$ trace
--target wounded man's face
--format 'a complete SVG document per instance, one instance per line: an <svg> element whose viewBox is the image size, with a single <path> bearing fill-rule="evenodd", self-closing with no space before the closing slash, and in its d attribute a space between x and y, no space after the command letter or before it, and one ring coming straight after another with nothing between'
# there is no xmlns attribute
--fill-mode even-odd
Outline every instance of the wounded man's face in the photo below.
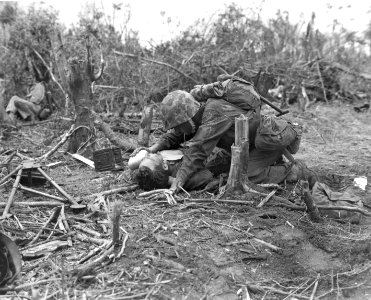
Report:
<svg viewBox="0 0 371 300"><path fill-rule="evenodd" d="M166 162L160 154L147 154L140 164L138 170L138 172L136 176L138 183L141 188L145 190L149 190L169 187L169 176L168 167Z"/></svg>
<svg viewBox="0 0 371 300"><path fill-rule="evenodd" d="M158 168L168 169L164 166L166 166L166 164L163 159L163 158L160 154L156 153L150 153L146 155L146 156L141 162L139 166L139 169L143 168L147 168L151 170L153 172L156 170L160 169Z"/></svg>

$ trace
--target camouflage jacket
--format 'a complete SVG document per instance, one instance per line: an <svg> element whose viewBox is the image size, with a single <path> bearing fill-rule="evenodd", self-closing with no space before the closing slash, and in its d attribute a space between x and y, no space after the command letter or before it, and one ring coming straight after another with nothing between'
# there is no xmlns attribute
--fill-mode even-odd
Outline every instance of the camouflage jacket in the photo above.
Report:
<svg viewBox="0 0 371 300"><path fill-rule="evenodd" d="M39 106L44 99L45 97L45 88L43 84L41 83L36 83L30 88L28 96L29 97L29 101Z"/></svg>
<svg viewBox="0 0 371 300"><path fill-rule="evenodd" d="M209 98L206 103L201 106L197 114L192 119L196 126L196 133L189 135L177 134L172 130L161 137L157 144L158 150L171 149L176 149L184 142L189 141L188 147L185 151L182 164L177 173L176 179L182 187L189 177L196 172L204 168L206 160L212 152L215 147L219 147L231 152L231 146L234 142L235 136L235 118L243 114L249 117L249 131L250 145L252 145L255 138L255 133L260 121L260 107L254 110L246 111L222 99Z"/></svg>

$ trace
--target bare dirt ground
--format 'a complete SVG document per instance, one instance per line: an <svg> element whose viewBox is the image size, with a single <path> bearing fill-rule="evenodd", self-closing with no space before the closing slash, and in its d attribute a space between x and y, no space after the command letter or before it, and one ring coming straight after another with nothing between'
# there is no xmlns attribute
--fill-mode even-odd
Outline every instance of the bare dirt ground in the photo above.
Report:
<svg viewBox="0 0 371 300"><path fill-rule="evenodd" d="M211 200L207 202L194 202L190 199L169 206L165 201L145 200L138 197L139 190L97 198L88 198L87 195L122 186L133 184L128 170L113 172L98 172L62 153L62 148L47 161L63 163L48 170L49 175L70 194L95 204L96 213L87 210L75 212L66 207L65 215L71 230L71 246L65 245L32 258L23 256L22 274L16 284L2 289L5 299L141 299L247 299L246 290L251 299L371 299L371 216L362 216L359 222L353 222L349 219L334 220L326 217L321 223L312 223L305 212L276 206L272 199L261 208L256 208L262 197L249 198L254 204L225 204L213 202L214 195L192 192L192 198ZM301 148L295 157L302 159L319 174L321 182L328 184L334 191L342 191L353 184L354 177L365 176L371 181L371 112L356 113L350 105L336 104L329 106L321 104L311 107L303 114L292 112L289 117L305 126ZM0 143L0 154L6 150L17 149L24 155L36 157L48 151L70 126L62 122L20 127L18 131L3 132L3 139ZM1 231L16 241L23 255L27 250L27 246L50 216L52 208L43 206L35 207L15 205L11 211L18 219L13 217L0 221ZM120 224L122 236L121 245L125 240L123 256L115 259L114 252L87 271L78 269L95 260L95 256L81 264L77 263L100 245L102 241L111 239L110 211L115 200L123 202ZM38 242L51 238L63 241L67 239L64 230L53 223L43 231ZM371 206L371 190L369 186L364 191L354 187L353 192L361 198L367 210ZM47 200L18 190L14 202ZM298 201L301 197L293 195L294 187L284 186L279 195ZM6 202L12 183L0 188L0 202ZM31 290L36 288L46 298L31 298ZM49 194L57 192L49 184L40 188ZM244 200L247 196L241 195L232 199ZM94 230L94 232L84 231L80 227ZM123 154L125 160L129 154Z"/></svg>

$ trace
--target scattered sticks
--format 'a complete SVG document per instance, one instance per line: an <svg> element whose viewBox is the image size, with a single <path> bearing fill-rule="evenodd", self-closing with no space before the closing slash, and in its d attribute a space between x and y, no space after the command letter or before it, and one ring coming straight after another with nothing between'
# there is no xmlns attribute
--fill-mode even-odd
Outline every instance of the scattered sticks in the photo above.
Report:
<svg viewBox="0 0 371 300"><path fill-rule="evenodd" d="M276 190L274 190L270 192L257 206L259 208L261 208L264 204L268 202L276 192Z"/></svg>
<svg viewBox="0 0 371 300"><path fill-rule="evenodd" d="M40 229L36 235L31 241L29 244L30 245L31 245L35 244L44 230L57 216L60 212L60 207L56 208L54 208L51 213L49 218L48 219Z"/></svg>
<svg viewBox="0 0 371 300"><path fill-rule="evenodd" d="M283 249L274 245L264 241L257 238L252 234L245 230L241 230L241 229L231 225L222 223L215 221L210 221L213 223L219 225L228 227L243 233L247 235L252 238L255 242L257 242L267 247L276 252L279 252Z"/></svg>

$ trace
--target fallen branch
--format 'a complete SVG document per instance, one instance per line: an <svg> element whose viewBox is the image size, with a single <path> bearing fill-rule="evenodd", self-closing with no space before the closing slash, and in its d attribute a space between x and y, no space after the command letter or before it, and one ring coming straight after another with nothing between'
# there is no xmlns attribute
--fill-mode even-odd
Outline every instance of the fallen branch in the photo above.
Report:
<svg viewBox="0 0 371 300"><path fill-rule="evenodd" d="M99 245L103 245L108 243L108 241L104 239L95 238L86 236L78 233L76 233L75 238L80 241L85 242L93 243Z"/></svg>
<svg viewBox="0 0 371 300"><path fill-rule="evenodd" d="M118 137L116 133L110 128L110 126L103 121L98 114L94 113L93 112L94 119L95 117L94 123L97 128L104 133L104 134L110 142L114 145L127 151L136 149L138 145L137 141L130 139L124 140Z"/></svg>
<svg viewBox="0 0 371 300"><path fill-rule="evenodd" d="M48 219L36 235L29 244L29 245L33 245L38 239L45 228L50 224L52 220L56 218L57 214L59 214L60 210L59 206L58 208L54 208L51 213L49 218Z"/></svg>
<svg viewBox="0 0 371 300"><path fill-rule="evenodd" d="M66 206L62 205L60 213L60 218L62 222L66 232L67 233L71 232L70 227L66 218L65 213L65 207ZM72 244L72 240L70 236L67 238L68 244L71 248Z"/></svg>
<svg viewBox="0 0 371 300"><path fill-rule="evenodd" d="M232 200L214 199L199 199L189 198L185 198L184 201L196 202L205 203L222 203L227 204L246 205L250 205L254 204L254 201L236 200Z"/></svg>
<svg viewBox="0 0 371 300"><path fill-rule="evenodd" d="M79 275L83 275L89 272L94 268L100 266L100 265L104 260L107 257L111 254L112 254L114 250L114 246L110 243L110 244L107 250L101 254L98 258L91 262L87 264L77 268L72 271L75 273L79 273Z"/></svg>
<svg viewBox="0 0 371 300"><path fill-rule="evenodd" d="M19 202L15 201L12 207L22 207L26 206L33 207L41 207L39 206L53 207L60 206L64 204L63 202L53 201L45 201L27 202ZM6 203L0 202L0 208L2 208L6 206Z"/></svg>
<svg viewBox="0 0 371 300"><path fill-rule="evenodd" d="M319 281L320 275L321 274L317 274L317 277L315 282L314 287L311 294L310 299L311 300L313 300L315 297L315 295L317 291Z"/></svg>
<svg viewBox="0 0 371 300"><path fill-rule="evenodd" d="M49 283L53 282L54 283L58 280L62 280L58 278L52 278L50 279L40 280L40 281L29 283L21 285L13 285L8 287L0 288L0 293L3 292L16 291L20 291L28 289L34 286L40 286L40 285L45 283Z"/></svg>
<svg viewBox="0 0 371 300"><path fill-rule="evenodd" d="M72 135L74 131L78 129L80 126L78 128L74 129L74 125L72 125L68 131L64 134L59 142L48 152L41 156L42 157L37 158L37 160L45 160L55 152L67 141L68 137Z"/></svg>
<svg viewBox="0 0 371 300"><path fill-rule="evenodd" d="M135 190L139 187L137 184L133 184L135 185L126 186L114 189L101 192L89 195L87 197L91 198L92 197L105 196L113 194L125 192L129 192Z"/></svg>
<svg viewBox="0 0 371 300"><path fill-rule="evenodd" d="M274 190L270 192L257 206L259 208L261 208L264 204L268 202L271 197L276 193L276 190Z"/></svg>
<svg viewBox="0 0 371 300"><path fill-rule="evenodd" d="M151 191L142 193L138 195L138 197L145 198L147 199L145 200L152 200L161 198L165 197L170 205L174 205L178 203L177 202L174 198L173 194L172 193L169 189L159 189ZM187 192L186 193L189 195Z"/></svg>
<svg viewBox="0 0 371 300"><path fill-rule="evenodd" d="M273 250L274 251L278 252L283 249L274 245L264 241L257 238L252 234L246 231L247 230L242 230L234 226L227 224L222 223L215 221L210 221L212 222L215 224L216 224L228 227L243 233L247 235L253 239L255 241Z"/></svg>
<svg viewBox="0 0 371 300"><path fill-rule="evenodd" d="M137 195L139 196L136 197L147 197L151 195L161 193L169 190L167 189L157 189L155 190L150 191L146 192L143 192Z"/></svg>
<svg viewBox="0 0 371 300"><path fill-rule="evenodd" d="M100 238L103 236L100 233L89 228L84 227L80 225L75 224L73 225L72 226L72 227L80 231L88 234L98 238Z"/></svg>
<svg viewBox="0 0 371 300"><path fill-rule="evenodd" d="M16 157L17 151L18 150L14 150L8 155L9 156L5 158L3 162L0 162L0 165L5 165L9 164L14 157L15 155Z"/></svg>
<svg viewBox="0 0 371 300"><path fill-rule="evenodd" d="M115 86L99 85L94 85L95 88L110 89L127 89L127 87L121 86Z"/></svg>
<svg viewBox="0 0 371 300"><path fill-rule="evenodd" d="M267 290L271 292L271 293L275 293L281 295L287 296L289 295L293 297L293 298L309 300L309 297L300 295L301 294L291 294L291 292L287 292L276 288L265 286L259 286L248 283L247 282L247 287L254 292L264 292Z"/></svg>
<svg viewBox="0 0 371 300"><path fill-rule="evenodd" d="M75 235L75 232L73 231L70 232L60 236L57 236L53 238L47 239L31 245L28 245L20 249L20 251L23 251L28 249L31 248L39 246L52 241L57 241L61 240L65 238L67 238L73 235Z"/></svg>
<svg viewBox="0 0 371 300"><path fill-rule="evenodd" d="M87 254L82 257L77 263L77 264L81 264L88 260L92 257L96 255L104 248L109 245L110 242L108 241L107 240L107 244L103 244L97 247L92 250Z"/></svg>
<svg viewBox="0 0 371 300"><path fill-rule="evenodd" d="M123 240L121 249L119 253L117 254L116 259L121 258L119 257L123 256L124 251L126 247L126 243L129 237L129 234L124 228L120 227L121 230L126 233L124 240Z"/></svg>

